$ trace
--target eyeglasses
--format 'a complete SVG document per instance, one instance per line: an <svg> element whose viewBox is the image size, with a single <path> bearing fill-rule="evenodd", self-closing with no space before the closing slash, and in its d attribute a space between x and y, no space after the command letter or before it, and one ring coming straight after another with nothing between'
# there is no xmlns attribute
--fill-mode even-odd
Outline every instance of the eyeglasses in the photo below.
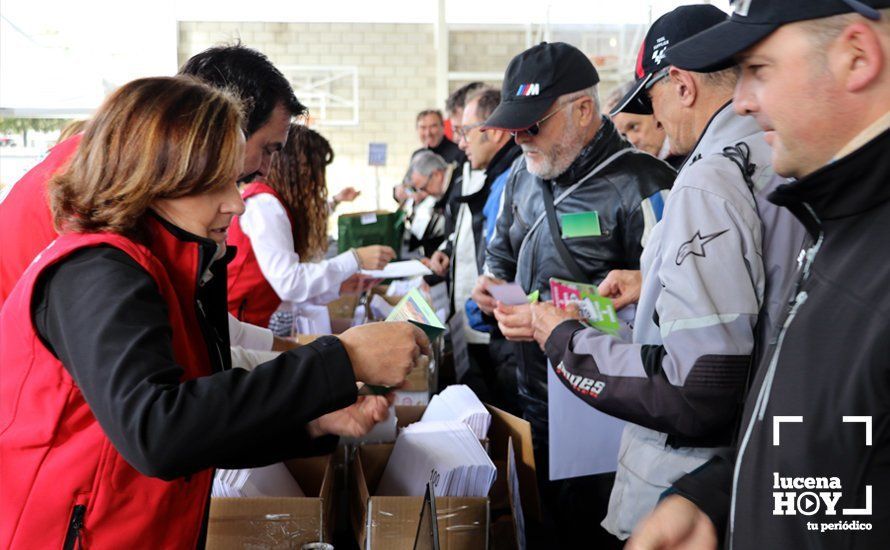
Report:
<svg viewBox="0 0 890 550"><path fill-rule="evenodd" d="M433 172L426 177L426 179L421 186L416 186L411 182L410 177L406 182L407 186L415 193L424 191L430 183L433 176Z"/></svg>
<svg viewBox="0 0 890 550"><path fill-rule="evenodd" d="M644 85L643 90L646 99L651 103L651 96L648 91L655 86L654 85L668 76L669 74L670 67L666 67L654 73L651 79Z"/></svg>
<svg viewBox="0 0 890 550"><path fill-rule="evenodd" d="M509 131L510 135L515 138L519 134L524 133L531 137L537 136L541 131L543 123L571 104L571 101L562 105L527 128L521 130Z"/></svg>
<svg viewBox="0 0 890 550"><path fill-rule="evenodd" d="M479 123L461 126L456 129L456 134L462 139L467 140L469 132L474 129L483 126L484 122Z"/></svg>

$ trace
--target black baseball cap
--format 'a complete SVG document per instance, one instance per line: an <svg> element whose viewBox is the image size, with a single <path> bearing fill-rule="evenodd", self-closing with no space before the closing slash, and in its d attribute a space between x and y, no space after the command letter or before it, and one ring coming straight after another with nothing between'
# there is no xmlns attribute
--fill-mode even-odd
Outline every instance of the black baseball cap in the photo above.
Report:
<svg viewBox="0 0 890 550"><path fill-rule="evenodd" d="M483 128L494 128L518 131L529 128L542 118L551 105L562 95L590 88L599 82L599 76L591 61L576 47L562 42L552 43L543 42L515 56L507 67L502 87L502 98L500 104L484 123Z"/></svg>
<svg viewBox="0 0 890 550"><path fill-rule="evenodd" d="M652 107L647 94L643 92L659 71L667 69L672 64L666 60L666 50L674 45L726 21L727 14L714 6L701 4L681 6L663 15L652 24L645 37L639 51L635 72L636 81L630 91L619 101L610 114L612 116L622 112L634 114L652 114Z"/></svg>
<svg viewBox="0 0 890 550"><path fill-rule="evenodd" d="M734 56L751 47L785 24L854 12L873 20L881 19L877 9L890 7L890 0L734 0L733 12L729 20L671 47L667 53L668 62L682 69L700 72L713 72L729 68L735 64Z"/></svg>

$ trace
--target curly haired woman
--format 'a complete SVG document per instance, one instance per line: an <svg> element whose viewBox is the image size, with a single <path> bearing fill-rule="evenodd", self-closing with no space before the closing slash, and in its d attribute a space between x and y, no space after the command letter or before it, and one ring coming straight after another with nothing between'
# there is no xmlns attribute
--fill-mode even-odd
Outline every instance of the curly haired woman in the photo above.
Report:
<svg viewBox="0 0 890 550"><path fill-rule="evenodd" d="M327 199L325 169L333 161L334 153L328 141L318 133L302 125L292 124L287 143L275 160L267 181L250 183L242 192L246 207L245 213L237 218L232 226L228 243L237 247L238 253L229 268L228 310L240 319L262 326L268 326L272 314L279 309L290 312L295 304L306 303L325 304L337 298L344 283L363 269L381 269L395 257L395 251L385 246L369 246L350 250L328 260L320 260L327 247L327 222L330 211Z"/></svg>

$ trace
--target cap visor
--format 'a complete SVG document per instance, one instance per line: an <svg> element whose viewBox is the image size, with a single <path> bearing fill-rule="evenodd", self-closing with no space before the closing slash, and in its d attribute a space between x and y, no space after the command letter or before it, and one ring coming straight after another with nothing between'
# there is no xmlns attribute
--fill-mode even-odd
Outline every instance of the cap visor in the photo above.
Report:
<svg viewBox="0 0 890 550"><path fill-rule="evenodd" d="M538 98L507 101L502 101L482 126L483 129L490 128L515 131L519 131L529 128L542 118L550 107L558 99L550 97L540 97Z"/></svg>
<svg viewBox="0 0 890 550"><path fill-rule="evenodd" d="M623 112L633 114L651 115L653 112L651 104L644 92L645 85L653 78L653 72L639 79L632 89L619 101L610 113L611 117Z"/></svg>
<svg viewBox="0 0 890 550"><path fill-rule="evenodd" d="M728 68L736 64L735 56L749 48L769 35L781 25L775 24L747 24L729 20L719 24L666 49L666 56L668 63L681 69L697 72L714 72Z"/></svg>

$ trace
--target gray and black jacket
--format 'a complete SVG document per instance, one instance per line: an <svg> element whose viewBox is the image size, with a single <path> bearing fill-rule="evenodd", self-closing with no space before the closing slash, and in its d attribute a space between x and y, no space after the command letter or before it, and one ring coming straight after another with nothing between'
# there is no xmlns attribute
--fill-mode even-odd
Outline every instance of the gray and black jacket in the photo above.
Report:
<svg viewBox="0 0 890 550"><path fill-rule="evenodd" d="M660 216L664 199L676 175L670 166L650 155L636 150L619 135L611 121L604 117L601 128L566 172L552 181L544 181L528 171L524 157L517 160L505 188L504 205L486 255L486 271L498 278L519 283L526 292L540 291L542 301L550 298L550 277L575 280L571 270L562 260L554 245L545 212L542 185L549 185L556 200L567 189L599 168L599 172L585 181L555 207L557 218L563 214L596 211L599 221L601 235L562 239L566 247L585 275L587 283L599 283L612 269L638 269L645 238ZM534 342L518 344L519 388L525 417L532 423L536 447L547 446L547 360Z"/></svg>
<svg viewBox="0 0 890 550"><path fill-rule="evenodd" d="M732 440L750 370L761 309L765 303L779 303L769 297L768 286L782 292L804 239L802 227L788 214L775 216L775 207L766 211L766 195L778 182L771 168L771 151L754 119L736 116L730 103L716 112L681 171L668 198L663 219L654 230L642 258L643 285L634 323L632 342L622 342L572 321L558 326L547 342L547 352L560 380L576 395L603 412L628 421L621 443L616 480L604 526L615 535L625 539L639 520L655 506L661 493L677 478L701 465ZM765 233L784 237L771 245L770 259L764 260ZM766 307L761 323L772 325L775 313Z"/></svg>
<svg viewBox="0 0 890 550"><path fill-rule="evenodd" d="M890 321L890 155L890 119L884 118L883 132L860 148L796 182L778 188L769 200L790 210L805 225L811 239L782 318L761 361L746 403L734 461L718 458L676 482L673 490L694 501L726 536L726 549L798 548L876 549L890 547ZM819 483L836 480L829 490Z"/></svg>

